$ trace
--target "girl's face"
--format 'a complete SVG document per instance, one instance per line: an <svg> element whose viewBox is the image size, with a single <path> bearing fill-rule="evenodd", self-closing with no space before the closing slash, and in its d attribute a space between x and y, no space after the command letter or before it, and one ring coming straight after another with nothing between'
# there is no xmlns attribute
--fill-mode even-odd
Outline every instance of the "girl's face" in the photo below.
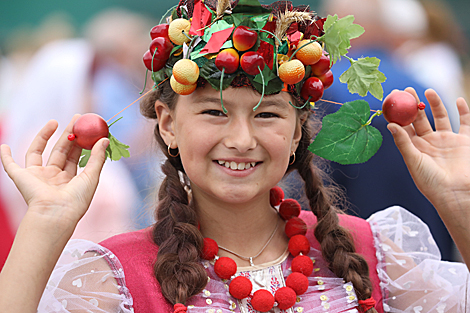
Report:
<svg viewBox="0 0 470 313"><path fill-rule="evenodd" d="M260 94L248 87L236 88L230 87L223 91L224 105L229 112L224 114L221 107L220 92L209 87L199 88L189 96L179 96L175 109L171 111L162 103L157 101L156 108L159 119L160 131L165 142L173 148L178 148L184 168L191 182L191 186L194 198L202 197L228 203L243 203L265 195L274 186L281 180L288 166L290 156L296 149L301 136L301 123L295 109L289 103L291 96L285 92L275 95L265 96L259 108L253 111L260 98Z"/></svg>

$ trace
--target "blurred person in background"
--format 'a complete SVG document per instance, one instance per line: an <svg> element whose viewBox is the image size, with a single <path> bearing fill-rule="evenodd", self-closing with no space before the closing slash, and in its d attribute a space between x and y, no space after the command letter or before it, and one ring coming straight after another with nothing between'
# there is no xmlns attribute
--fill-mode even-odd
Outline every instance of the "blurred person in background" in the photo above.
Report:
<svg viewBox="0 0 470 313"><path fill-rule="evenodd" d="M429 201L420 193L409 174L400 154L386 128L387 122L382 116L372 119L372 125L380 130L383 135L383 143L377 154L366 163L354 165L341 165L334 162L329 163L331 175L336 183L345 188L350 203L344 207L364 218L368 218L372 213L393 205L400 205L406 207L420 218L429 226L445 260L455 260L452 240L447 230ZM396 0L324 0L323 5L324 15L332 12L337 13L340 18L351 14L355 16L355 23L359 24L365 28L365 33L352 41L353 47L348 55L355 59L365 56L375 56L381 60L379 68L388 79L382 84L385 96L394 89L402 89L409 85L416 89L420 99L424 99L424 87L406 72L404 64L396 61L393 52L400 38L384 23L386 6L384 2ZM318 114L330 113L339 109L341 105L328 103L329 100L342 103L357 100L357 95L353 95L348 92L347 85L336 81L323 95L324 102L320 101L316 106ZM426 19L419 12L409 11L405 14L395 16L395 21L402 28L414 32L419 28L424 27L419 23ZM349 67L349 60L344 58L333 66L334 77L338 77ZM369 94L363 99L368 102L372 110L382 110L382 102ZM429 119L433 121L428 103L425 109ZM406 9L411 10L414 5L408 5ZM405 0L412 4L416 0Z"/></svg>
<svg viewBox="0 0 470 313"><path fill-rule="evenodd" d="M397 62L401 62L408 74L425 87L432 88L438 92L446 105L453 131L458 133L459 125L459 116L455 102L458 97L465 96L464 87L464 73L461 58L468 52L468 42L450 7L441 0L423 0L419 1L397 0L382 0L384 4L384 23L390 31L395 33L397 46L394 52ZM406 18L411 21L404 24L397 23L396 16L402 16L406 14L414 14ZM413 20L417 26L410 30L404 27Z"/></svg>
<svg viewBox="0 0 470 313"><path fill-rule="evenodd" d="M15 86L10 91L11 97L4 101L1 124L2 130L2 142L10 145L14 155L21 155L25 153L36 129L53 117L59 122L59 131L65 127L72 116L77 113L82 114L92 112L102 115L107 120L138 98L143 85L145 71L141 59L141 51L145 51L148 45L148 31L154 23L140 15L120 9L109 9L99 14L88 23L84 38L65 38L49 41L40 47L25 66L26 70ZM123 143L129 144L133 163L119 162L106 162L96 196L91 206L91 214L83 219L78 226L73 237L91 240L97 242L115 234L142 227L133 208L143 206L130 168L134 166L146 167L147 176L142 178L147 183L155 182L156 175L152 175L147 166L156 161L154 156L151 160L140 149L146 145L148 154L153 154L148 148L151 139L148 131L143 131L148 127L153 127L138 112L138 105L130 107L120 115L124 118L118 122L119 127L111 127L110 132ZM0 196L4 202L11 229L15 231L27 208L21 196L7 176L3 172L0 176L1 191ZM52 29L64 27L57 23ZM152 168L159 169L158 164L151 164ZM148 225L148 217L142 222ZM152 185L146 189L154 189ZM49 38L45 33L43 38Z"/></svg>

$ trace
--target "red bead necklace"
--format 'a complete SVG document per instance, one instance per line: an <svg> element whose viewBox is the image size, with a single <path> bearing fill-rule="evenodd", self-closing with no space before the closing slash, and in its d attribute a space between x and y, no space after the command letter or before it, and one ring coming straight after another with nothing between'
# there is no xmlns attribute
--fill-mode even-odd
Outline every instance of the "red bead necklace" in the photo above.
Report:
<svg viewBox="0 0 470 313"><path fill-rule="evenodd" d="M274 307L276 302L278 308L282 310L287 310L295 305L297 297L307 291L309 282L307 277L310 276L313 270L313 261L306 255L310 250L310 244L306 236L307 226L305 222L298 217L301 211L301 206L295 199L284 199L284 193L282 189L276 186L270 190L270 202L273 207L279 206L279 213L282 218L287 221L285 228L285 233L289 237L288 250L294 257L291 266L292 273L285 279L286 287L282 287L277 290L274 295L266 289L260 289L252 293L253 286L250 280L243 276L238 276L232 279L229 285L229 292L235 298L240 300L246 298L251 298L251 304L255 310L262 312L268 312ZM209 260L215 260L214 269L215 273L223 280L230 280L237 271L237 266L235 261L229 257L218 257L219 245L212 239L208 238L204 238L204 245L202 254L202 258Z"/></svg>

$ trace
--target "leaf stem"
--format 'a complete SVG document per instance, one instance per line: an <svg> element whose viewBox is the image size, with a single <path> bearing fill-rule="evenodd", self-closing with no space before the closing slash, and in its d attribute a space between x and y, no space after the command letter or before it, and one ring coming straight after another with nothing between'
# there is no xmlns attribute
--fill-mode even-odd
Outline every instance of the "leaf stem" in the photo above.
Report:
<svg viewBox="0 0 470 313"><path fill-rule="evenodd" d="M256 110L260 105L263 99L265 92L265 83L264 76L262 72L262 71L258 65L258 67L259 73L261 77L262 81L262 94L260 99L258 103L253 109L253 111L257 111Z"/></svg>
<svg viewBox="0 0 470 313"><path fill-rule="evenodd" d="M369 119L366 123L367 124L361 125L363 126L367 126L371 124L373 118L382 114L382 111L381 110L377 110Z"/></svg>
<svg viewBox="0 0 470 313"><path fill-rule="evenodd" d="M226 114L228 112L224 106L223 101L223 97L222 93L223 89L223 81L225 69L225 67L223 67L222 70L220 82L220 96L221 104L224 114Z"/></svg>
<svg viewBox="0 0 470 313"><path fill-rule="evenodd" d="M147 82L148 70L147 68L145 74L144 86L141 92L138 93L141 94L144 92L144 91L146 87Z"/></svg>
<svg viewBox="0 0 470 313"><path fill-rule="evenodd" d="M309 97L305 103L301 106L295 106L290 100L289 103L290 105L296 109L302 109L310 102L311 96L309 96Z"/></svg>
<svg viewBox="0 0 470 313"><path fill-rule="evenodd" d="M178 5L176 5L167 10L160 20L159 23L160 24L161 24L163 20L169 12L175 9L175 7L176 9Z"/></svg>
<svg viewBox="0 0 470 313"><path fill-rule="evenodd" d="M118 121L123 118L122 116L120 117L109 125L108 124L108 128L109 128Z"/></svg>
<svg viewBox="0 0 470 313"><path fill-rule="evenodd" d="M349 60L351 65L352 65L357 61L352 58L346 55L343 56Z"/></svg>
<svg viewBox="0 0 470 313"><path fill-rule="evenodd" d="M279 45L282 45L282 41L273 33L267 30L258 28L248 28L249 30L253 30L258 31L265 32L273 36L277 41Z"/></svg>

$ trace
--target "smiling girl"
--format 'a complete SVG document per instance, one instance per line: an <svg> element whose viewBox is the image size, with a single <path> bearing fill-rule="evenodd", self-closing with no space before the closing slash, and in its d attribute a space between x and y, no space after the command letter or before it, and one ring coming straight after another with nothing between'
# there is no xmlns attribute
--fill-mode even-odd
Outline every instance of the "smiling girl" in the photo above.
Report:
<svg viewBox="0 0 470 313"><path fill-rule="evenodd" d="M403 208L395 207L378 212L367 221L342 214L335 207L339 194L316 165L314 154L307 149L317 129L313 110L301 98L295 84L283 85L273 92L274 78L263 87L241 68L220 91L211 82L214 73L199 78L195 90L184 94L171 82L163 67L154 73L156 87L141 102L142 114L158 121L155 131L156 140L167 158L161 167L165 176L159 190L154 225L144 230L118 235L98 244L82 240L69 240L79 220L86 212L97 186L109 140L101 139L94 145L88 163L82 172L76 173L82 148L67 139L78 116L74 117L55 146L47 163L43 165L42 154L49 139L57 128L57 123L51 120L37 135L26 155L26 168L21 168L15 163L7 145L1 145L1 158L5 169L22 194L29 208L18 231L9 257L0 275L0 307L12 312L363 312L465 312L469 273L465 264L454 264L440 261L437 247L425 224ZM389 128L418 187L433 204L451 233L466 262L470 262L469 232L470 216L470 110L462 98L457 101L461 119L460 134L453 134L444 106L435 92L428 89L426 96L432 108L436 129L432 129L424 112L420 112L412 125L389 124ZM219 21L228 16L234 24L244 9L250 21L258 21L263 13L266 28L271 12L253 1L240 1L217 13ZM287 198L277 185L291 172L297 172L302 182L306 203L303 211L295 200ZM200 14L191 21L204 21L205 7L197 1L180 3L173 17L188 20L191 14ZM413 88L409 92L419 101ZM301 12L287 7L286 12ZM265 87L272 91L265 95ZM187 51L185 56L196 56Z"/></svg>

